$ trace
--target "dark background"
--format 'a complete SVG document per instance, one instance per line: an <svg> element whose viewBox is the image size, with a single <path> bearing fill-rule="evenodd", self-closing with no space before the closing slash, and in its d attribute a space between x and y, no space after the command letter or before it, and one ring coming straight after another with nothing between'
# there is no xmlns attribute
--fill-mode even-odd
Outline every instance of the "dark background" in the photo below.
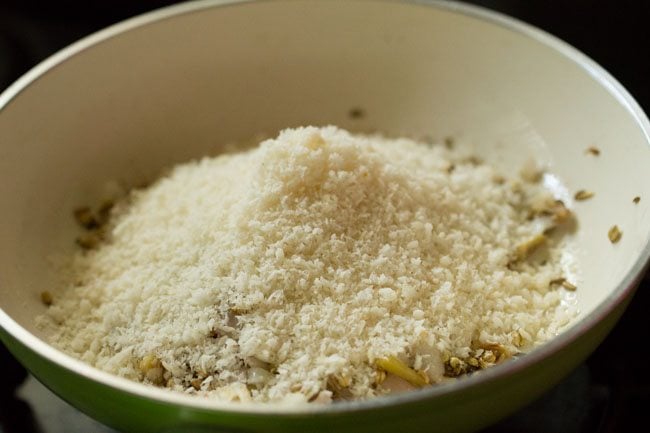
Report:
<svg viewBox="0 0 650 433"><path fill-rule="evenodd" d="M650 367L644 359L644 350L650 329L650 315L647 311L650 306L650 280L645 279L619 325L593 355L560 385L533 404L504 421L488 429L484 433L511 432L644 432L650 424ZM524 0L479 0L470 2L509 14L543 29L572 44L602 65L624 85L646 111L650 111L650 1ZM81 37L121 20L152 9L174 3L168 0L104 0L72 1L0 0L0 91L41 60ZM52 416L49 420L36 415L33 401L47 402L46 398L22 399L14 397L14 390L24 380L25 373L0 346L0 433L51 431L72 431L76 414L71 417ZM63 424L51 429L46 426L59 422ZM49 393L44 389L36 388L36 393Z"/></svg>

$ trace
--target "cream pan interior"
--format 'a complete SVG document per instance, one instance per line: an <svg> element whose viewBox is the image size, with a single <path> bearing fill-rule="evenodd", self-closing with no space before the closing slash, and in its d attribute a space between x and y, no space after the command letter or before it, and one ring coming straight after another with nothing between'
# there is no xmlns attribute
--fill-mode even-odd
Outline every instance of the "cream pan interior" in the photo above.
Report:
<svg viewBox="0 0 650 433"><path fill-rule="evenodd" d="M646 260L650 235L650 152L647 120L637 105L611 77L591 61L552 37L493 15L480 19L478 11L458 13L452 3L440 7L389 1L284 1L222 5L215 1L169 9L126 22L75 45L35 69L0 97L0 307L12 320L3 319L2 327L19 326L39 337L33 317L45 311L38 295L52 285L54 275L46 259L54 252L72 249L76 228L70 210L98 198L105 181L141 182L173 163L219 152L221 146L291 126L335 124L356 131L380 131L395 135L444 137L452 135L489 161L514 173L531 155L544 162L562 186L558 190L576 213L580 224L574 236L574 250L579 266L576 297L583 318L618 296L623 284ZM579 189L593 190L595 198L575 204L570 197ZM624 232L621 241L613 246L606 233L615 224ZM601 151L599 157L584 152L593 145ZM363 109L363 118L349 116L352 109Z"/></svg>

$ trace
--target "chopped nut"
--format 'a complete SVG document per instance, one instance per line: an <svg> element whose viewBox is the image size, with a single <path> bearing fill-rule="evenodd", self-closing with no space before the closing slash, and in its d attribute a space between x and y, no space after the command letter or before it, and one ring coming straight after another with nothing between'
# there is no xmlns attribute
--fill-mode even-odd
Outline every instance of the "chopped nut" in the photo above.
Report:
<svg viewBox="0 0 650 433"><path fill-rule="evenodd" d="M588 154L590 154L594 156L599 156L600 154L600 150L594 146L590 146L584 151Z"/></svg>
<svg viewBox="0 0 650 433"><path fill-rule="evenodd" d="M579 201L583 201L592 198L594 195L594 193L590 191L583 190L579 190L579 191L575 193L574 198Z"/></svg>
<svg viewBox="0 0 650 433"><path fill-rule="evenodd" d="M622 233L616 224L609 229L608 233L608 237L611 243L616 243L620 240L622 236Z"/></svg>
<svg viewBox="0 0 650 433"><path fill-rule="evenodd" d="M633 201L633 203L637 204L639 203L641 199L640 196L635 196L632 201Z"/></svg>
<svg viewBox="0 0 650 433"><path fill-rule="evenodd" d="M53 301L53 297L51 293L48 291L42 291L40 295L41 302L45 305L48 306L52 305Z"/></svg>

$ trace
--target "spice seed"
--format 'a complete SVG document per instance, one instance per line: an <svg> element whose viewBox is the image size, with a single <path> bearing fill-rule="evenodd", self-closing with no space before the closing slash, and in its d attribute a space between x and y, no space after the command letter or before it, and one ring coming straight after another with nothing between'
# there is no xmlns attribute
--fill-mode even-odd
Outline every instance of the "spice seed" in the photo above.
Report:
<svg viewBox="0 0 650 433"><path fill-rule="evenodd" d="M365 117L365 112L362 108L356 107L349 110L349 117L353 119L360 119L364 117Z"/></svg>
<svg viewBox="0 0 650 433"><path fill-rule="evenodd" d="M583 201L589 199L594 196L594 193L590 191L583 190L579 190L574 196L575 199L579 201Z"/></svg>
<svg viewBox="0 0 650 433"><path fill-rule="evenodd" d="M637 204L639 203L641 198L639 197L641 196L637 196L633 198L633 203Z"/></svg>
<svg viewBox="0 0 650 433"><path fill-rule="evenodd" d="M455 139L451 136L448 136L444 138L444 143L447 149L453 149L455 143Z"/></svg>
<svg viewBox="0 0 650 433"><path fill-rule="evenodd" d="M593 146L591 146L586 149L586 153L596 156L599 156L600 154L600 150L597 148Z"/></svg>
<svg viewBox="0 0 650 433"><path fill-rule="evenodd" d="M98 223L90 208L88 207L82 207L74 210L74 215L75 219L79 225L85 228L90 230L96 228L98 225Z"/></svg>
<svg viewBox="0 0 650 433"><path fill-rule="evenodd" d="M52 294L48 291L42 291L40 295L41 300L44 305L48 306L52 305L53 301L53 299Z"/></svg>
<svg viewBox="0 0 650 433"><path fill-rule="evenodd" d="M616 224L609 229L608 233L608 237L611 242L612 243L616 243L620 240L622 236L622 233Z"/></svg>
<svg viewBox="0 0 650 433"><path fill-rule="evenodd" d="M571 283L565 279L561 284L566 290L571 291L575 291L577 288L577 286Z"/></svg>

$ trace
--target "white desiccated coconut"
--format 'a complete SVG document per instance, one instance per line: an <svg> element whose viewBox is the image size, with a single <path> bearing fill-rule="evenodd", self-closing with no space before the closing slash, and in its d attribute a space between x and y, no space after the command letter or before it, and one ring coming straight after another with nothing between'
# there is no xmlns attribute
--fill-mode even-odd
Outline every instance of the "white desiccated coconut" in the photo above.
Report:
<svg viewBox="0 0 650 433"><path fill-rule="evenodd" d="M489 166L453 161L453 154L443 146L431 148L407 139L355 136L334 127L290 129L250 151L180 165L150 187L136 191L114 212L108 230L108 239L95 250L79 253L72 258L70 284L61 291L51 309L56 326L52 340L58 347L104 370L146 383L148 368L156 368L156 378L171 389L236 401L280 402L332 401L332 379L358 399L386 392L376 385L375 359L394 356L424 372L434 382L444 374L443 358L466 356L476 344L499 344L515 353L524 340L529 348L556 334L574 316L548 282L562 273L556 256L559 246L551 246L548 262L513 270L508 267L509 253L538 232L523 204L521 190L505 182L492 182L496 175ZM528 185L534 194L541 187Z"/></svg>

